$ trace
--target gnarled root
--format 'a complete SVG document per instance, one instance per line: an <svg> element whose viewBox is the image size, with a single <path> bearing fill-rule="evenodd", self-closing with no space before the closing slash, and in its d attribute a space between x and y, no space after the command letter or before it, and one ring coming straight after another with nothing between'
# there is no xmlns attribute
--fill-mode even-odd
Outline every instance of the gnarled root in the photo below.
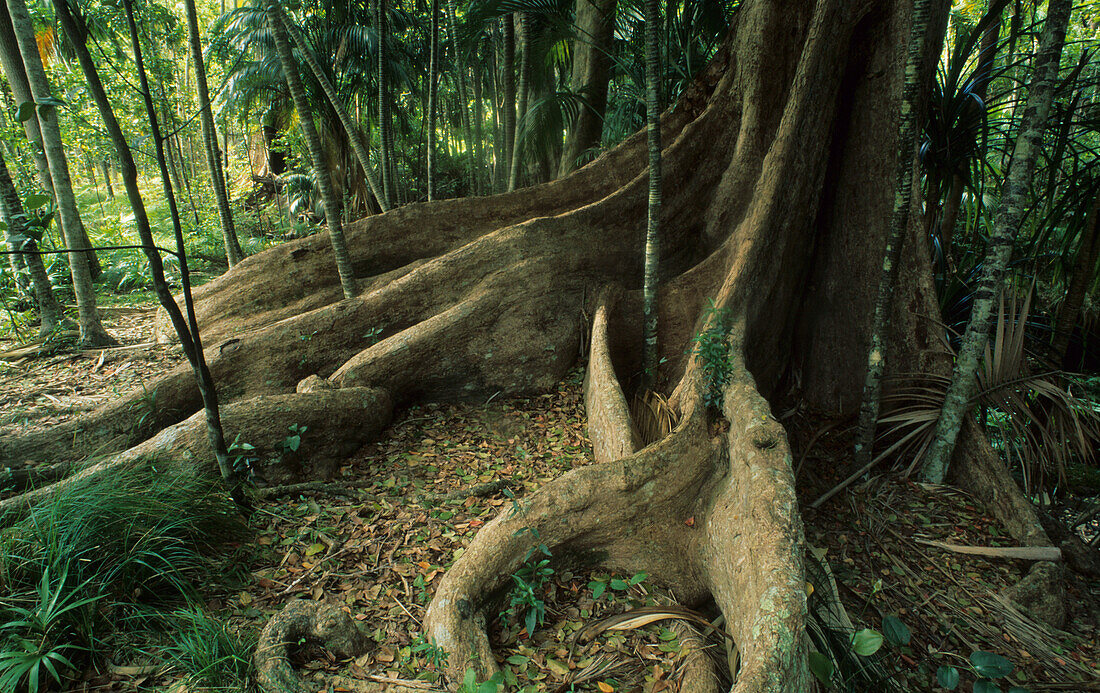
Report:
<svg viewBox="0 0 1100 693"><path fill-rule="evenodd" d="M293 650L304 644L323 646L338 658L345 659L359 655L364 651L369 640L347 613L335 605L312 601L294 600L270 619L260 635L254 657L258 685L266 693L311 693L312 689L304 685L290 663L290 656Z"/></svg>
<svg viewBox="0 0 1100 693"><path fill-rule="evenodd" d="M785 436L734 350L731 382L725 389L725 412L732 426L726 440L711 435L697 391L698 370L688 371L683 420L669 436L637 453L570 472L503 513L482 529L471 546L445 575L424 619L427 635L449 652L448 677L457 682L472 667L483 681L497 669L484 627L510 574L520 568L530 547L545 543L559 565L599 564L622 572L645 572L690 605L713 598L727 619L728 627L743 656L735 692L809 690L804 629L806 602L801 556L802 539ZM612 449L602 438L629 440L628 420L598 408L623 402L617 383L606 371L606 321L596 320L586 398L592 421L601 422L591 429L596 449Z"/></svg>

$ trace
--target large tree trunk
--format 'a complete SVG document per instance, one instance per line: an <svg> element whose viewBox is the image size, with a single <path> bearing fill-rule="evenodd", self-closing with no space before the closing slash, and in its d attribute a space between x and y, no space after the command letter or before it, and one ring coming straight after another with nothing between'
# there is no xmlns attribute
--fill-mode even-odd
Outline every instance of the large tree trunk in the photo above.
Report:
<svg viewBox="0 0 1100 693"><path fill-rule="evenodd" d="M644 571L688 604L715 602L743 658L733 690L802 693L810 690L802 536L789 447L768 399L794 398L819 411L850 416L858 405L876 286L877 273L893 196L885 181L896 166L898 114L910 2L830 0L746 0L738 11L736 30L677 106L663 115L659 352L663 359L655 387L668 394L679 423L666 438L638 450L619 380L639 370L641 346L641 283L648 186L646 134L640 133L564 179L494 197L415 204L350 225L347 238L363 293L344 301L331 268L332 250L313 236L254 255L196 293L200 324L211 339L206 354L223 398L239 407L313 418L329 449L349 449L377 432L326 413L346 409L348 397L386 417L390 407L417 401L536 391L556 383L575 363L587 315L594 315L585 393L597 464L574 470L525 499L525 513L504 513L485 527L440 583L425 622L426 635L447 651L452 686L469 666L485 677L495 665L483 624L533 541L531 527L563 565L596 562L620 572ZM184 367L157 381L152 395L127 397L48 433L0 442L0 465L73 460L94 450L99 456L98 474L135 457L132 450L181 446L183 421L200 407L199 394ZM926 308L933 304L928 258L911 223L891 329L892 370L943 370L945 361ZM285 655L287 637L330 637L316 608L299 607L271 623L262 657ZM729 351L704 358L691 352L692 336L704 330L721 340ZM295 690L293 669L267 659L261 681ZM226 426L249 440L256 421L242 418ZM705 690L706 667L683 690ZM193 465L214 463L192 450Z"/></svg>

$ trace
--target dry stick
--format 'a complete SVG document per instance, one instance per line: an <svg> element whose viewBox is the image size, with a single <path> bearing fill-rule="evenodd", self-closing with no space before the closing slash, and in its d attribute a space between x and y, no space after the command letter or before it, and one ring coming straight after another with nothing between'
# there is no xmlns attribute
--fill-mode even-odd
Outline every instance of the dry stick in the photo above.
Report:
<svg viewBox="0 0 1100 693"><path fill-rule="evenodd" d="M1002 558L1018 560L1045 561L1051 561L1058 562L1062 560L1062 551L1056 547L990 547L959 545L932 540L914 539L918 543L957 553L995 558Z"/></svg>
<svg viewBox="0 0 1100 693"><path fill-rule="evenodd" d="M112 108L84 40L86 31L82 21L78 24L65 0L53 0L57 16L75 52L105 126L118 155L123 182L134 213L138 233L148 261L158 299L168 314L195 375L206 413L207 432L223 478L228 482L235 501L243 508L248 508L247 500L240 493L240 487L231 468L221 428L217 397L212 378L206 364L194 311L182 233L176 217L176 255L179 261L187 316L185 320L168 287L161 258L152 236L151 228L137 181L137 170L130 149ZM159 135L145 78L140 50L136 50L135 55L146 90L145 95L155 137ZM125 0L135 49L140 49L130 1ZM157 144L163 173L163 153L162 144L158 137Z"/></svg>

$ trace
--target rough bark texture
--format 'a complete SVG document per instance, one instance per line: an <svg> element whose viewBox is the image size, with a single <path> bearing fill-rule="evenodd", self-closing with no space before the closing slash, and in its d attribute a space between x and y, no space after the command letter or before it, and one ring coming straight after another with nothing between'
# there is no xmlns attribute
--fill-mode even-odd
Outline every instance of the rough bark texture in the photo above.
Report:
<svg viewBox="0 0 1100 693"><path fill-rule="evenodd" d="M688 605L714 601L743 657L733 691L803 693L811 689L804 624L808 618L802 540L789 447L767 399L804 400L810 407L850 415L858 403L875 287L851 279L877 275L892 198L882 181L894 169L907 2L752 0L740 4L734 34L678 105L663 116L662 252L658 389L666 393L679 423L668 437L639 450L618 381L639 371L641 346L641 276L648 187L646 137L642 132L565 179L499 196L412 205L350 225L347 240L362 294L343 301L324 240L309 237L251 257L196 293L201 325L211 339L206 355L229 408L287 407L297 424L306 411L350 408L337 398L382 390L393 400L364 404L346 420L322 413L317 430L366 437L352 422L413 401L529 392L552 386L574 364L589 315L595 315L585 395L598 462L551 482L487 525L443 578L425 620L426 634L447 650L452 687L469 666L484 676L495 667L484 624L532 543L532 527L562 567L599 564L620 572L646 572ZM118 400L81 420L38 435L0 442L0 463L74 460L87 453L168 444L155 438L199 409L198 395L185 369L178 369L151 386L148 396ZM927 255L912 235L900 267L901 296L891 324L898 369L943 368L938 336L924 309L932 303ZM691 354L692 335L716 329L729 354ZM685 690L707 690L705 666L697 681L685 681ZM272 626L276 642L286 642L290 627Z"/></svg>

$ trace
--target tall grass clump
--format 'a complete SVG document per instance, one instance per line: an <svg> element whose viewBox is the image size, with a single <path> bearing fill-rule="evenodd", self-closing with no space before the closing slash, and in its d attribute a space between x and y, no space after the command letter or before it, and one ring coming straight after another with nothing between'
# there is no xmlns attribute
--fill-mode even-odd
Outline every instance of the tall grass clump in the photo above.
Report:
<svg viewBox="0 0 1100 693"><path fill-rule="evenodd" d="M139 623L130 616L153 609L169 609L195 600L197 583L208 576L219 546L242 537L245 529L230 500L201 478L169 478L148 465L106 478L97 478L68 487L24 511L21 516L0 518L0 643L0 690L35 692L49 680L59 683L107 651L118 632L111 625Z"/></svg>
<svg viewBox="0 0 1100 693"><path fill-rule="evenodd" d="M221 620L196 607L172 611L166 624L170 643L163 649L163 654L175 670L186 676L188 681L207 690L231 693L251 690L252 674L252 659L255 647L255 638L243 637Z"/></svg>

